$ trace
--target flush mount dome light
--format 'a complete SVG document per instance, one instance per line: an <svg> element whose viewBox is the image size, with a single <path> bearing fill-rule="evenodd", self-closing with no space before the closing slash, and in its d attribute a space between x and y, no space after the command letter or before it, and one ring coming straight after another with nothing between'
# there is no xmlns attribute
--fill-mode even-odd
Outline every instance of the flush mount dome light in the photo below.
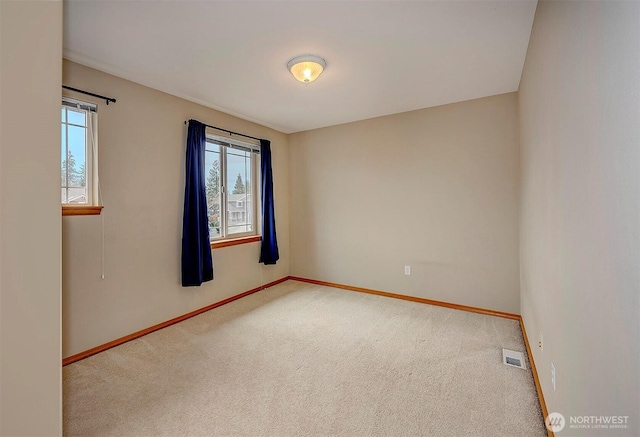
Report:
<svg viewBox="0 0 640 437"><path fill-rule="evenodd" d="M303 56L298 56L290 60L287 64L288 69L297 80L303 83L309 83L316 80L326 67L326 61L318 56L308 55L301 55Z"/></svg>

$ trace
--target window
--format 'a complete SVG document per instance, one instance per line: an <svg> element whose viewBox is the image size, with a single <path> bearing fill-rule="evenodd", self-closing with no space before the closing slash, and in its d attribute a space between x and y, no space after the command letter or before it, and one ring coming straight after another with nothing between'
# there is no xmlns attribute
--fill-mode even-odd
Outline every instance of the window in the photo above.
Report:
<svg viewBox="0 0 640 437"><path fill-rule="evenodd" d="M63 97L61 109L61 204L66 205L89 206L98 204L97 181L97 128L96 105Z"/></svg>
<svg viewBox="0 0 640 437"><path fill-rule="evenodd" d="M206 183L206 195L209 221L210 237L212 241L233 238L256 235L257 231L256 215L257 193L256 185L258 169L256 156L259 151L259 146L224 137L207 135L205 162L207 178Z"/></svg>

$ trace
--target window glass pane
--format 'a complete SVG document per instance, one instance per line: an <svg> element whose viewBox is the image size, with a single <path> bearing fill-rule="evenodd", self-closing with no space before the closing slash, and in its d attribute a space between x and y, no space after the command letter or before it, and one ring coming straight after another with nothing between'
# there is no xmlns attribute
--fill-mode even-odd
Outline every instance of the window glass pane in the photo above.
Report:
<svg viewBox="0 0 640 437"><path fill-rule="evenodd" d="M90 162L86 162L90 155L87 142L88 128L88 112L82 109L71 108L63 105L61 110L61 203L78 204L88 204L90 195L89 186L91 182L88 177L91 172Z"/></svg>
<svg viewBox="0 0 640 437"><path fill-rule="evenodd" d="M61 146L62 144L61 151L61 155L63 158L64 159L65 152L64 152L66 148L66 126L67 125L63 124L61 126Z"/></svg>
<svg viewBox="0 0 640 437"><path fill-rule="evenodd" d="M221 146L217 144L207 141L206 144L206 151L208 151L220 153Z"/></svg>
<svg viewBox="0 0 640 437"><path fill-rule="evenodd" d="M61 128L61 185L62 187L66 186L66 159L65 161L67 143L66 145L66 125L62 123Z"/></svg>
<svg viewBox="0 0 640 437"><path fill-rule="evenodd" d="M71 187L67 189L68 196L65 203L74 204L82 204L87 203L87 191L86 187Z"/></svg>
<svg viewBox="0 0 640 437"><path fill-rule="evenodd" d="M229 234L251 232L253 220L252 214L253 212L251 194L251 154L248 152L227 148L227 185L228 189L227 204L227 228Z"/></svg>
<svg viewBox="0 0 640 437"><path fill-rule="evenodd" d="M212 240L220 238L232 237L236 234L255 233L254 205L252 197L254 164L253 155L249 152L234 149L214 142L216 140L208 140L206 145L205 162L206 181L205 182L210 234Z"/></svg>
<svg viewBox="0 0 640 437"><path fill-rule="evenodd" d="M84 111L76 110L69 108L67 110L68 123L69 123L82 126L86 126L86 116Z"/></svg>
<svg viewBox="0 0 640 437"><path fill-rule="evenodd" d="M86 187L86 128L69 125L68 128L68 153L66 163L66 167L68 174L68 184L72 187Z"/></svg>
<svg viewBox="0 0 640 437"><path fill-rule="evenodd" d="M221 200L222 196L221 189L221 161L220 146L208 143L207 144L205 155L206 189L207 209L209 222L210 236L211 240L222 236L222 231Z"/></svg>

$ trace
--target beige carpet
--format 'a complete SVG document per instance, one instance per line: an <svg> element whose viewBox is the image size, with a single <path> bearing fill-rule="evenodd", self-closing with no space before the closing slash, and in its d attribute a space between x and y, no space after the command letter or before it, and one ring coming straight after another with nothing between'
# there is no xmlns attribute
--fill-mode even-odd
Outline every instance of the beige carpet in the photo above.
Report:
<svg viewBox="0 0 640 437"><path fill-rule="evenodd" d="M63 368L64 434L70 436L297 436L546 436L545 428L531 372L506 366L501 363L503 347L526 352L518 321L296 282L286 282Z"/></svg>

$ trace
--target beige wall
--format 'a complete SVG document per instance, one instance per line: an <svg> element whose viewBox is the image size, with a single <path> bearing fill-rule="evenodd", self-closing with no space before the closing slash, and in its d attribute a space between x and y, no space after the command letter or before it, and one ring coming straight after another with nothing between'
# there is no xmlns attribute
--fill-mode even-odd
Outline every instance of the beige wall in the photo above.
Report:
<svg viewBox="0 0 640 437"><path fill-rule="evenodd" d="M291 135L291 275L508 312L519 313L518 204L519 157L516 94L503 95L325 128ZM404 265L412 266L412 276L404 276Z"/></svg>
<svg viewBox="0 0 640 437"><path fill-rule="evenodd" d="M0 1L0 242L0 280L1 288L0 311L0 436L52 436L61 434L60 302L61 218L59 199L60 151L59 103L61 91L62 21L62 2L26 2Z"/></svg>
<svg viewBox="0 0 640 437"><path fill-rule="evenodd" d="M565 428L561 435L640 435L640 242L640 2L547 2L538 4L519 96L522 156L521 267L522 313L530 341L536 345L539 333L543 333L543 352L535 347L534 355L548 408L563 414L568 422L571 415L606 415L631 416L628 430L590 430ZM556 365L557 391L551 387L551 361Z"/></svg>
<svg viewBox="0 0 640 437"><path fill-rule="evenodd" d="M63 356L69 356L286 276L289 274L288 139L284 134L65 60L63 75L64 84L116 98L117 103L106 106L103 101L70 92L64 94L98 104L99 144L99 171L105 208L101 217L63 217ZM213 250L215 279L200 287L184 288L180 286L180 267L186 128L184 121L191 118L253 136L269 139L272 143L277 229L281 258L275 266L258 265L260 242ZM104 223L105 278L101 279L101 219Z"/></svg>

